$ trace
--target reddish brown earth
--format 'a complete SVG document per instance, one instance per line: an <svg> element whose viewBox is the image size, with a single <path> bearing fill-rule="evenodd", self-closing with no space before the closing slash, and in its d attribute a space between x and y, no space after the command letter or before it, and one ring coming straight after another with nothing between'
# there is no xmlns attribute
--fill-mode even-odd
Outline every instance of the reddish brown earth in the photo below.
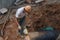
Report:
<svg viewBox="0 0 60 40"><path fill-rule="evenodd" d="M32 10L30 14L29 15L30 20L29 25L30 23L29 28L30 26L29 30L32 31L30 30L35 31L48 25L48 26L52 26L53 27L57 30L60 30L60 4L53 4L47 5L49 4L45 5L32 7ZM29 21L29 20L28 19L28 21Z"/></svg>
<svg viewBox="0 0 60 40"><path fill-rule="evenodd" d="M49 4L51 5L46 4L48 5L43 5L37 6L39 5L32 7L32 9L31 13L27 16L26 17L26 23L29 28L27 29L30 31L37 31L39 29L44 27L48 25L48 26L52 26L53 27L57 30L60 30L60 4ZM0 37L0 40L6 40L4 39L9 40L20 40L20 35L18 35L18 29L17 25L18 25L16 18L12 16L7 23L4 29L4 33L3 37ZM1 27L2 27L2 25L0 26ZM14 10L13 9L13 11L14 11ZM1 31L1 28L0 29Z"/></svg>
<svg viewBox="0 0 60 40"><path fill-rule="evenodd" d="M0 34L0 40L20 40L20 36L18 31L18 23L16 17L14 15L11 14L11 10L10 11L9 10L7 14L9 13L9 16L7 15L7 17L5 17L6 15L2 16L5 17L6 22L4 22L4 24L0 24L0 33L3 28L3 31L2 31L3 32L3 35ZM6 18L7 18L7 21ZM7 17L8 17L8 18ZM3 27L4 26L4 27Z"/></svg>

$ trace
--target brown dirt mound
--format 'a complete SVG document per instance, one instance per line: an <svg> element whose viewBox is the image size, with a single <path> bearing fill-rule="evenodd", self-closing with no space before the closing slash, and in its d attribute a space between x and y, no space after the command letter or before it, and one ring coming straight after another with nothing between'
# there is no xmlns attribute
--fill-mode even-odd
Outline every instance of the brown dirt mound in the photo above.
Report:
<svg viewBox="0 0 60 40"><path fill-rule="evenodd" d="M9 15L6 15L5 19L4 17L5 21L6 22L2 22L5 24L0 24L0 40L21 40L20 37L18 30L18 23L16 18L14 14L13 16L11 10L9 10L7 14Z"/></svg>
<svg viewBox="0 0 60 40"><path fill-rule="evenodd" d="M30 28L28 29L34 31L35 29L35 31L43 27L47 26L51 26L58 30L60 30L60 4L52 4L48 5L49 4L42 6L36 6L32 8L32 11L30 15L29 13L30 20L31 18L30 24Z"/></svg>

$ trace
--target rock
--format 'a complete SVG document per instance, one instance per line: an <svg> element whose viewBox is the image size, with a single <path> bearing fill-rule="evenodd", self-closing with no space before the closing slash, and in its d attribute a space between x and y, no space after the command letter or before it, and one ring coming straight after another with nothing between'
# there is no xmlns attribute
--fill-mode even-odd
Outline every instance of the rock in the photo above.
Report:
<svg viewBox="0 0 60 40"><path fill-rule="evenodd" d="M35 1L35 3L38 3L43 1L45 0L39 0Z"/></svg>
<svg viewBox="0 0 60 40"><path fill-rule="evenodd" d="M7 12L9 10L6 8L2 8L1 10L0 8L0 12L3 14Z"/></svg>

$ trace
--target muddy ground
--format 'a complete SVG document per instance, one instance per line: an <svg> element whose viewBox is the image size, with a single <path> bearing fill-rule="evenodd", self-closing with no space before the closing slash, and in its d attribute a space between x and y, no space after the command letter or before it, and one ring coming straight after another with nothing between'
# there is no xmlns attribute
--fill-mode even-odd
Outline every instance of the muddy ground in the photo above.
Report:
<svg viewBox="0 0 60 40"><path fill-rule="evenodd" d="M48 4L50 5L47 4L45 5L44 5L40 6L42 5L38 6L32 7L32 10L30 14L29 13L30 22L28 23L29 25L28 26L30 27L29 30L35 31L33 30L37 31L42 28L46 26L52 26L54 29L59 30L60 30L60 4ZM29 20L28 19L28 21L29 21Z"/></svg>
<svg viewBox="0 0 60 40"><path fill-rule="evenodd" d="M45 4L41 5L32 6L32 10L31 13L29 13L26 17L26 21L27 27L29 31L30 32L34 31L38 31L42 28L48 26L52 26L54 29L59 30L60 30L60 4L46 4L44 5ZM13 11L14 15L16 11L16 10L15 8ZM20 38L19 36L17 40L20 40ZM11 34L13 33L9 34L11 37L12 35ZM17 32L16 32L17 34L19 33ZM11 27L14 28L16 27ZM16 35L15 33L14 35ZM9 27L9 26L8 25L8 27ZM17 28L17 30L18 30L18 29ZM7 29L7 31L8 31L8 30ZM16 30L15 29L15 31L16 31ZM10 40L10 39L9 38L9 40Z"/></svg>
<svg viewBox="0 0 60 40"><path fill-rule="evenodd" d="M60 4L41 4L43 5L38 5L32 6L32 10L31 13L30 13L26 16L26 20L25 21L27 25L28 31L30 32L34 31L38 31L42 28L48 26L52 26L54 29L59 30L60 30ZM14 8L12 12L15 14L17 8L15 10ZM18 37L18 40L19 40L20 37ZM32 35L31 33L30 35ZM15 27L14 26L14 28L15 28ZM11 35L11 34L10 33L10 35Z"/></svg>
<svg viewBox="0 0 60 40"><path fill-rule="evenodd" d="M29 16L29 18L28 22L29 20L28 25L29 29L28 27L29 32L31 32L35 35L35 36L36 38L37 36L36 35L38 35L32 32L32 31L40 31L40 29L47 26L51 26L52 27L56 30L60 31L60 4L46 4L44 5L39 5L32 7L32 11L31 12L28 16ZM59 35L57 40L60 39L60 37ZM33 38L35 38L31 36L31 34L29 35ZM40 34L39 32L40 36L42 35ZM42 34L43 34L43 33L42 32Z"/></svg>

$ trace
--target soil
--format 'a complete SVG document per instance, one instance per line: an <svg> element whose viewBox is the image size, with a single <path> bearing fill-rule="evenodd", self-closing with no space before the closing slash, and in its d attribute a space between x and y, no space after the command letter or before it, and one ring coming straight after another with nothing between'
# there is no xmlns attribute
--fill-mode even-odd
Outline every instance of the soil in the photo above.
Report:
<svg viewBox="0 0 60 40"><path fill-rule="evenodd" d="M32 10L31 13L26 16L26 24L27 24L27 28L28 28L29 32L32 32L32 31L39 31L42 28L47 26L50 26L53 27L54 29L56 29L56 30L60 30L60 4L45 4L45 5L43 4L43 5L36 5L36 6L32 6ZM5 34L4 34L4 37L8 36L7 40L20 40L20 36L17 36L18 35L18 28L17 28L17 25L15 23L13 23L14 22L14 20L10 20L13 21L13 22L9 23L10 26L7 26L5 27L4 32ZM2 38L0 38L1 40L5 40L3 37ZM14 12L15 13L16 10L13 10ZM8 32L7 34L6 32ZM12 23L13 23L13 24ZM11 27L10 26L11 26ZM16 26L16 27L15 27ZM10 28L9 27L10 27ZM9 28L9 29L8 28Z"/></svg>
<svg viewBox="0 0 60 40"><path fill-rule="evenodd" d="M30 28L29 27L30 32L32 30L33 31L37 31L44 27L49 26L50 26L57 30L60 30L60 4L48 4L50 5L47 4L45 5L32 7L32 10L30 14L29 13L30 22L28 23Z"/></svg>

